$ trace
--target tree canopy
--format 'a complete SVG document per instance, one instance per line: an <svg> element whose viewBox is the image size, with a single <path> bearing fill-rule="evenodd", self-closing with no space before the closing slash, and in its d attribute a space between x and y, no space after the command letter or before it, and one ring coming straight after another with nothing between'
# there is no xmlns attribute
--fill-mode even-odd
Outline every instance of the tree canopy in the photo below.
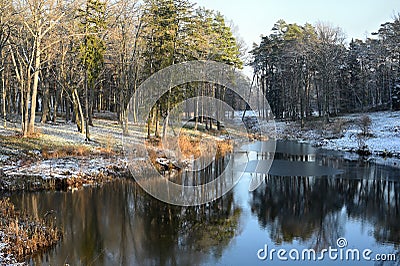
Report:
<svg viewBox="0 0 400 266"><path fill-rule="evenodd" d="M295 120L303 120L316 114L322 117L328 117L339 113L374 110L385 110L400 109L398 94L400 89L399 70L399 54L400 22L398 16L391 22L383 23L376 34L377 38L369 38L364 41L360 40L352 40L349 45L345 45L345 37L342 30L327 23L321 23L300 25L287 23L283 20L278 20L272 29L272 33L262 38L259 45L255 44L251 52L253 59L251 63L259 85L267 97L276 117Z"/></svg>
<svg viewBox="0 0 400 266"><path fill-rule="evenodd" d="M42 123L51 120L56 121L58 114L62 114L67 121L71 120L77 124L77 128L89 138L89 125L95 111L104 111L117 112L119 120L126 130L128 103L137 87L152 74L171 65L192 60L211 60L223 62L238 68L242 67L238 43L222 14L202 8L197 8L187 0L148 0L142 1L120 0L110 2L102 0L47 1L43 0L17 0L13 1L0 1L0 70L1 108L5 127L8 121L22 121L22 130L25 137L34 133L35 114L40 111ZM170 93L158 102L151 119L156 124L180 98L179 90ZM135 106L129 107L135 110L144 99L135 99Z"/></svg>

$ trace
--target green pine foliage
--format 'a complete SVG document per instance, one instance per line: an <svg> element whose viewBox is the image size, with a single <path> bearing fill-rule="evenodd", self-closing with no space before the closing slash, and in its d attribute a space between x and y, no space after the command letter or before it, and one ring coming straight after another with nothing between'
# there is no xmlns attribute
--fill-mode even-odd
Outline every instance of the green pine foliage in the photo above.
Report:
<svg viewBox="0 0 400 266"><path fill-rule="evenodd" d="M334 116L340 113L365 111L372 110L400 109L400 79L398 75L400 68L400 51L398 43L400 42L400 21L398 17L393 21L382 24L378 32L374 34L378 38L368 38L364 41L360 40L352 40L348 46L344 41L345 37L341 29L328 24L321 23L300 25L287 23L283 20L277 21L272 29L272 33L262 38L259 45L255 44L251 52L253 58L251 63L259 85L265 94L274 113L277 118L303 121L316 115L323 117L329 122L329 116Z"/></svg>
<svg viewBox="0 0 400 266"><path fill-rule="evenodd" d="M239 47L230 27L226 23L222 14L201 8L195 9L193 4L186 0L146 0L144 3L144 10L142 19L144 26L141 36L143 39L143 50L144 64L142 72L144 77L148 77L158 71L174 64L194 60L211 60L225 63L237 68L242 68L243 63L240 57ZM153 110L152 117L148 119L153 121L157 124L160 119L168 117L169 111L184 98L190 95L194 96L194 91L198 88L199 84L186 84L177 88L171 89L160 99ZM160 135L156 129L155 136Z"/></svg>
<svg viewBox="0 0 400 266"><path fill-rule="evenodd" d="M84 8L78 10L78 19L80 19L80 26L84 36L79 48L81 60L84 67L87 72L89 84L92 86L99 75L104 62L104 55L106 48L104 41L100 36L101 32L106 29L106 22L105 18L106 4L98 0L87 0L86 5Z"/></svg>

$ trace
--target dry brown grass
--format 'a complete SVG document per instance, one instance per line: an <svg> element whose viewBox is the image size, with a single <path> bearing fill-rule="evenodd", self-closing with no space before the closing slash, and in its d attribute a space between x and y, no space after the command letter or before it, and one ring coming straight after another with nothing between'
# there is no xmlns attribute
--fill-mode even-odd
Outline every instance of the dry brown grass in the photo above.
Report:
<svg viewBox="0 0 400 266"><path fill-rule="evenodd" d="M197 159L204 155L209 153L213 151L216 151L217 156L224 156L228 153L233 152L233 145L232 141L228 140L217 140L212 136L198 135L192 134L189 132L181 132L178 138L178 143L180 151L182 155L185 159ZM148 154L153 165L160 165L156 161L156 159L165 156L162 154L157 152L157 150L168 149L168 147L163 147L162 139L158 138L151 138L146 141L146 143ZM169 147L172 149L175 147Z"/></svg>
<svg viewBox="0 0 400 266"><path fill-rule="evenodd" d="M225 141L218 141L217 144L217 153L222 156L224 156L229 153L233 152L233 145L232 141L228 140L223 140Z"/></svg>
<svg viewBox="0 0 400 266"><path fill-rule="evenodd" d="M158 137L151 137L151 138L146 140L146 142L145 142L147 147L162 148L162 142L160 138Z"/></svg>
<svg viewBox="0 0 400 266"><path fill-rule="evenodd" d="M36 220L15 210L14 205L10 202L8 198L0 199L0 226L1 230L4 234L2 241L7 243L7 246L2 252L10 254L18 261L24 261L29 256L35 253L46 249L58 242L61 237L61 233L56 229L54 225L43 220Z"/></svg>
<svg viewBox="0 0 400 266"><path fill-rule="evenodd" d="M52 147L46 146L41 149L42 157L46 159L58 158L73 157L80 156L78 157L86 156L90 155L91 152L89 147L88 146L80 145L67 145L69 146L59 147Z"/></svg>
<svg viewBox="0 0 400 266"><path fill-rule="evenodd" d="M115 145L116 147L116 142L114 138L111 134L108 134L106 140L104 147L102 147L98 149L102 154L107 155L114 155L116 152L114 150Z"/></svg>
<svg viewBox="0 0 400 266"><path fill-rule="evenodd" d="M163 169L163 167L155 161L159 157L157 153L154 149L150 148L148 148L148 155L151 162L153 166L155 166L158 172L159 171L161 173Z"/></svg>
<svg viewBox="0 0 400 266"><path fill-rule="evenodd" d="M189 158L194 155L194 159L196 159L200 157L202 153L201 140L201 138L197 137L189 136L185 134L180 134L179 138L178 139L178 144L182 154L185 158Z"/></svg>
<svg viewBox="0 0 400 266"><path fill-rule="evenodd" d="M224 156L228 153L233 152L233 146L232 141L228 140L216 140L213 138L202 138L199 136L194 136L180 135L178 140L181 151L184 157L189 158L192 156L196 159L205 154L215 149L218 156Z"/></svg>

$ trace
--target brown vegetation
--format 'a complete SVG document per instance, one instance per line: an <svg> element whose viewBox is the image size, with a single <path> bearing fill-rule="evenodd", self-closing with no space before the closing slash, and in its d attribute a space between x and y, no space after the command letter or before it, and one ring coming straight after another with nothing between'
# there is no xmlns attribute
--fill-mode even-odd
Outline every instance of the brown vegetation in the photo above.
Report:
<svg viewBox="0 0 400 266"><path fill-rule="evenodd" d="M201 147L201 139L198 137L191 136L184 134L180 134L178 140L179 147L183 156L186 158L190 158L192 156L196 159L200 157L202 153L202 149L206 148L205 147Z"/></svg>
<svg viewBox="0 0 400 266"><path fill-rule="evenodd" d="M43 147L41 150L42 157L46 159L56 158L69 157L82 156L86 156L90 154L90 149L88 146L78 145L68 145L70 146L60 147L54 147L54 148L47 146Z"/></svg>
<svg viewBox="0 0 400 266"><path fill-rule="evenodd" d="M56 244L61 239L61 234L51 222L46 222L44 219L36 220L15 210L14 205L10 202L8 198L0 199L0 229L3 233L0 240L8 245L1 251L6 254L10 254L18 261L23 261L27 258L35 253L42 251Z"/></svg>
<svg viewBox="0 0 400 266"><path fill-rule="evenodd" d="M360 133L364 136L368 136L370 131L370 129L372 122L371 118L367 115L363 115L356 121L356 125L360 128L362 132Z"/></svg>
<svg viewBox="0 0 400 266"><path fill-rule="evenodd" d="M213 137L204 137L197 135L184 134L180 134L178 138L178 143L180 151L185 159L189 159L191 158L196 159L200 157L204 154L213 150L216 150L216 153L223 156L233 151L233 146L232 141L228 140L217 140ZM155 163L156 159L164 155L155 151L158 149L164 149L161 138L152 138L148 140L147 139L146 143L148 150L148 154L153 164Z"/></svg>
<svg viewBox="0 0 400 266"><path fill-rule="evenodd" d="M218 141L217 144L217 153L222 156L224 156L229 153L233 152L233 145L231 140L226 140L222 141Z"/></svg>

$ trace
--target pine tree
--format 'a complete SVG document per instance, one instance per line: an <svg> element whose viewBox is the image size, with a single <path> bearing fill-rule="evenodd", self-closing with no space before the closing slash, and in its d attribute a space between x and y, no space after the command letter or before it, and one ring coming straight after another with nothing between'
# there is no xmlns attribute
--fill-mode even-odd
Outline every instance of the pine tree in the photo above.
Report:
<svg viewBox="0 0 400 266"><path fill-rule="evenodd" d="M92 109L91 111L92 102L89 106L89 92L93 95L94 86L100 74L100 72L103 66L104 58L105 46L104 42L99 35L106 27L105 14L106 4L98 0L87 0L86 5L83 9L79 9L78 13L84 37L80 46L80 57L85 70L85 114L86 136L86 140L90 141L89 125L91 122Z"/></svg>

